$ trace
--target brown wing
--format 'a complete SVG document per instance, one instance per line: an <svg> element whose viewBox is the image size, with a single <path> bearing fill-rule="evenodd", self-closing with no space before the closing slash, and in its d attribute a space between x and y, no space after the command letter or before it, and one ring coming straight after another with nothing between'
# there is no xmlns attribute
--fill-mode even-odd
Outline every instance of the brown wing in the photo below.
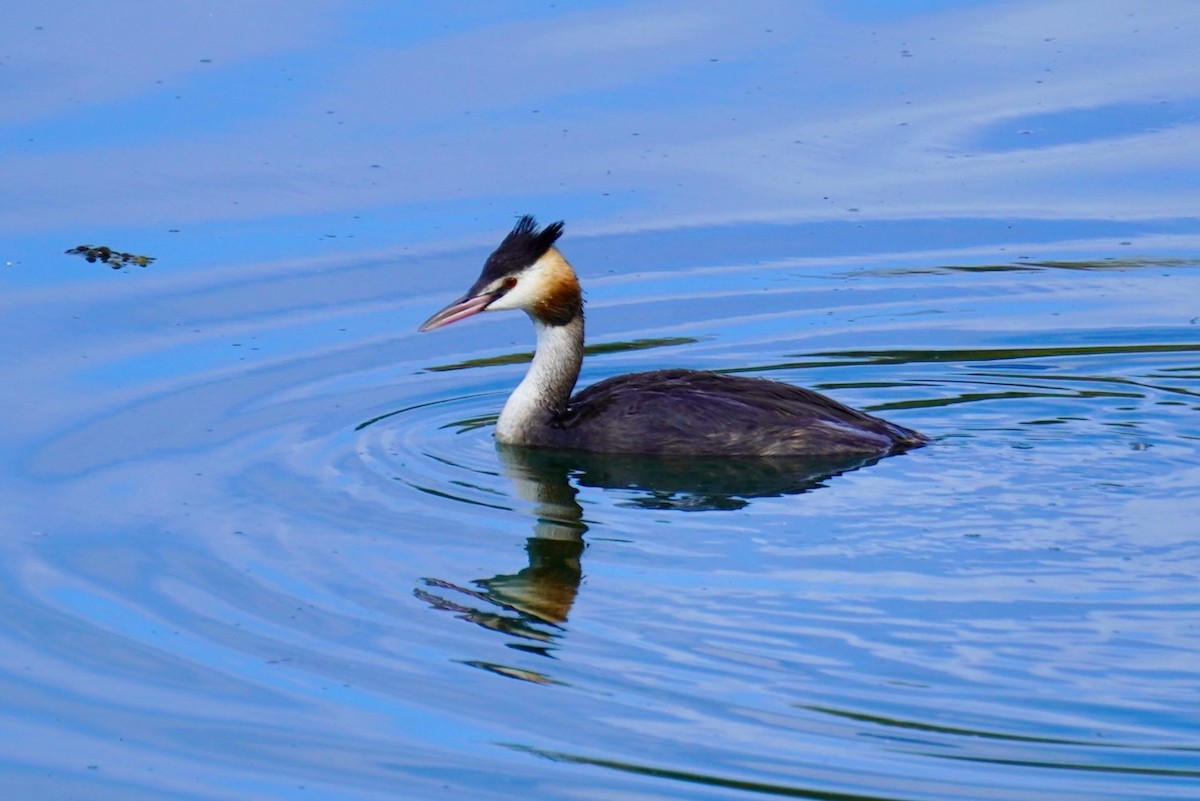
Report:
<svg viewBox="0 0 1200 801"><path fill-rule="evenodd" d="M626 375L605 380L578 393L552 424L563 440L555 445L596 451L670 454L785 455L884 454L924 443L922 435L846 406L819 393L769 380L686 370L666 370Z"/></svg>

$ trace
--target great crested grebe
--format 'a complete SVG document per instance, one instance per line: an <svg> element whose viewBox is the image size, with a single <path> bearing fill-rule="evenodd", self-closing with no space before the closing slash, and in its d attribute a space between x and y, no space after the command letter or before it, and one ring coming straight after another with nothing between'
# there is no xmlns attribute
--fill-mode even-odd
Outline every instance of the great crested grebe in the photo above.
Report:
<svg viewBox="0 0 1200 801"><path fill-rule="evenodd" d="M537 347L528 373L504 405L495 428L497 441L510 445L616 453L670 456L787 456L886 455L922 445L928 438L917 432L851 408L815 392L770 380L683 369L670 369L623 375L607 379L570 396L580 372L584 350L583 295L575 272L554 244L562 234L563 222L555 222L539 231L533 217L524 215L487 260L479 277L466 294L426 320L419 331L433 330L484 311L519 309L529 314L537 333Z"/></svg>

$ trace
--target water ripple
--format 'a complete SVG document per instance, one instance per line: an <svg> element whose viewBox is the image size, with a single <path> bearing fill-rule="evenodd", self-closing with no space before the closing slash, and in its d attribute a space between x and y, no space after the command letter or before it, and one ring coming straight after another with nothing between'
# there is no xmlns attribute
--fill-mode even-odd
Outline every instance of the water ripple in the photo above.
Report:
<svg viewBox="0 0 1200 801"><path fill-rule="evenodd" d="M528 360L525 321L488 321L441 338L377 337L372 303L355 311L267 314L265 327L360 324L369 334L243 360L220 333L152 336L108 352L97 328L85 377L97 392L30 413L16 486L26 487L18 532L3 560L4 670L12 729L36 743L56 737L134 794L181 788L175 777L206 764L246 798L290 784L383 797L415 776L420 788L477 787L474 770L531 788L546 765L589 767L597 788L686 797L701 789L824 798L1186 797L1196 779L1196 534L1198 346L1179 299L1192 274L1080 269L1065 286L1060 269L853 273L854 303L828 275L790 275L792 288L763 298L758 286L786 266L736 268L682 304L706 324L646 325L680 304L664 295L632 314L620 304L621 283L597 286L597 323L585 381L644 367L682 365L749 372L818 388L931 433L931 446L883 461L680 465L497 449L491 435L496 412ZM50 353L23 377L31 386L71 372L62 354ZM1014 300L1032 301L1039 324L1022 333L1008 318ZM25 751L30 763L73 776L70 759ZM206 353L194 370L156 368L183 352Z"/></svg>

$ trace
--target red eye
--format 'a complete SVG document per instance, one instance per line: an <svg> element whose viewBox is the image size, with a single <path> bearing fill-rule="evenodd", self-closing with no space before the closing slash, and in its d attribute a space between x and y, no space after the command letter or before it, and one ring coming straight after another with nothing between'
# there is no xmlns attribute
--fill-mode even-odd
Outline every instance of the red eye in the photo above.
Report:
<svg viewBox="0 0 1200 801"><path fill-rule="evenodd" d="M502 285L505 290L510 290L517 285L518 281L515 277L510 277L505 278Z"/></svg>

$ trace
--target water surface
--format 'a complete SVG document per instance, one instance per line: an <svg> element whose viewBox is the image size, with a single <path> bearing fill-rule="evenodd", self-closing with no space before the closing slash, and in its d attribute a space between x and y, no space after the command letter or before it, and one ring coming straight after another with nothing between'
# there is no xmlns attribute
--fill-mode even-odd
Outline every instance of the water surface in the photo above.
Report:
<svg viewBox="0 0 1200 801"><path fill-rule="evenodd" d="M456 14L310 3L224 15L190 5L146 14L139 45L85 53L65 33L89 25L115 43L129 10L96 13L68 3L17 12L1 49L8 89L3 165L3 491L7 535L0 546L0 714L6 734L0 781L13 797L90 799L455 798L1184 799L1200 783L1200 459L1200 247L1195 222L1198 137L1190 5L1073 4L755 5L476 8ZM496 449L491 428L534 343L522 315L489 315L421 336L415 326L467 287L490 249L522 212L568 221L562 247L585 281L590 349L581 381L668 365L738 372L815 388L931 435L930 446L873 463L672 466ZM155 258L114 268L62 252L84 243Z"/></svg>

